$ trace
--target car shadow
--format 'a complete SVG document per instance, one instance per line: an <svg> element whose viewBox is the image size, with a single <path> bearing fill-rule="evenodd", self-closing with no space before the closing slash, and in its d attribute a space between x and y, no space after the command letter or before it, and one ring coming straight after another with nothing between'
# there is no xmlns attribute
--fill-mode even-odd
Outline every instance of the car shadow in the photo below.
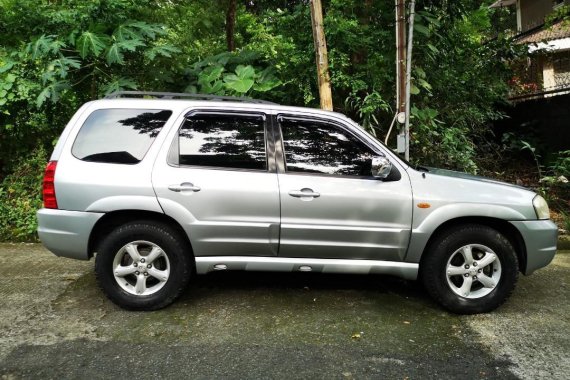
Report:
<svg viewBox="0 0 570 380"><path fill-rule="evenodd" d="M425 300L430 298L418 281L408 281L394 276L373 274L367 275L337 274L309 273L257 272L243 271L223 271L194 276L188 290L182 298L195 297L200 293L219 293L241 291L260 291L269 290L274 292L295 290L328 293L336 291L345 291L380 294L389 294L409 299Z"/></svg>

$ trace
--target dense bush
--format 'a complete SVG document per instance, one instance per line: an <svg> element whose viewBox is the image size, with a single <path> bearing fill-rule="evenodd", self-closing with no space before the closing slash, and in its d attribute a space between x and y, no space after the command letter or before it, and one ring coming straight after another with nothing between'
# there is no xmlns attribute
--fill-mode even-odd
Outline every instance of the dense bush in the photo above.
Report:
<svg viewBox="0 0 570 380"><path fill-rule="evenodd" d="M41 189L43 176L47 158L47 154L44 148L38 148L30 152L30 157L22 158L14 165L14 171L3 179L0 185L0 241L32 241L37 239L36 230L37 227L36 212L42 205Z"/></svg>

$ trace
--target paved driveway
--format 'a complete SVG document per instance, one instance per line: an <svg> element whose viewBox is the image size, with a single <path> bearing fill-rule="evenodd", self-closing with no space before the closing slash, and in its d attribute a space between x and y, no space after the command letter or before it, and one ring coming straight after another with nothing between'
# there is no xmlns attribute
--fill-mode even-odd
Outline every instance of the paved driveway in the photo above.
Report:
<svg viewBox="0 0 570 380"><path fill-rule="evenodd" d="M156 312L125 312L107 301L98 288L93 273L93 263L55 257L36 244L0 244L0 375L2 379L21 378L109 378L113 377L164 378L334 378L343 379L376 378L401 379L459 377L471 379L488 378L565 379L570 372L570 252L559 253L551 265L529 277L521 277L516 291L508 303L494 313L474 316L451 315L437 307L415 283L388 277L307 274L219 273L199 277L179 301L167 309Z"/></svg>

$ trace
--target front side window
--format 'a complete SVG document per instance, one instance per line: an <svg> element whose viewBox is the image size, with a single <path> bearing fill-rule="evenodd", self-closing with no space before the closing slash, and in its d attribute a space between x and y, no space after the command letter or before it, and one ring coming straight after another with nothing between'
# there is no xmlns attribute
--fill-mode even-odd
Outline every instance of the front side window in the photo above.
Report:
<svg viewBox="0 0 570 380"><path fill-rule="evenodd" d="M301 120L283 118L280 122L283 139L287 172L316 173L321 174L355 176L362 176L367 177L371 176L371 159L375 155L373 151L354 136L343 129L333 124L321 121Z"/></svg>
<svg viewBox="0 0 570 380"><path fill-rule="evenodd" d="M116 109L101 109L93 112L87 119L81 128L72 147L72 154L77 158L85 161L124 164L135 164L141 161L146 154L156 137L172 114L169 110Z"/></svg>
<svg viewBox="0 0 570 380"><path fill-rule="evenodd" d="M188 165L256 170L267 170L267 162L265 144L265 121L262 115L220 114L198 114L187 118L179 132L179 165Z"/></svg>

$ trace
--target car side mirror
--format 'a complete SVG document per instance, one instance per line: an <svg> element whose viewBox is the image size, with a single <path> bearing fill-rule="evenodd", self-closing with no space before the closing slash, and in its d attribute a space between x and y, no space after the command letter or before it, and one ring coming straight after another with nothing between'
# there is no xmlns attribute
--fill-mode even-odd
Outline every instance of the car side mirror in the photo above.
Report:
<svg viewBox="0 0 570 380"><path fill-rule="evenodd" d="M392 165L388 158L381 156L376 156L372 158L371 173L374 178L383 179L387 178L391 172L392 168Z"/></svg>

